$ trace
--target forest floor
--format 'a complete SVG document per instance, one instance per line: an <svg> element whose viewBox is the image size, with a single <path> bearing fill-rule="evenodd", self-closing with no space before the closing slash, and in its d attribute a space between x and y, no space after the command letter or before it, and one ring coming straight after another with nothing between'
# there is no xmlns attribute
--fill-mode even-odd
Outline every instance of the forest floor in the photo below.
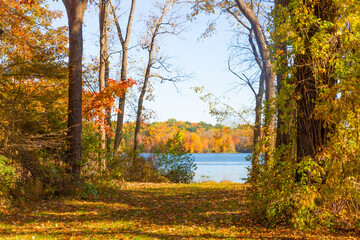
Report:
<svg viewBox="0 0 360 240"><path fill-rule="evenodd" d="M97 197L85 200L70 198L64 198L28 203L21 207L12 209L8 212L0 215L0 239L358 239L355 232L318 230L303 232L284 226L277 226L269 228L256 223L251 217L249 211L249 204L246 199L247 185L227 182L217 183L209 182L207 183L181 184L164 184L122 183L121 185L102 190Z"/></svg>

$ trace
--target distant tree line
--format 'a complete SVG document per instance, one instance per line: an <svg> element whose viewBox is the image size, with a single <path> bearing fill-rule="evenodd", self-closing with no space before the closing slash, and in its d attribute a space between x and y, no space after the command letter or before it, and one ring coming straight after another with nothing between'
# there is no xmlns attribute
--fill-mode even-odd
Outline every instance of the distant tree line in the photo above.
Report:
<svg viewBox="0 0 360 240"><path fill-rule="evenodd" d="M177 121L174 119L169 119L168 121L164 122L143 123L139 143L142 152L154 152L163 144L164 144L178 132L185 138L185 150L191 153L224 153L247 152L251 152L252 148L253 134L252 127L248 125L239 125L235 127L230 127L219 124L214 125L203 122L196 123ZM132 145L134 122L129 122L123 125L125 132L124 137L125 141L121 147L125 148Z"/></svg>

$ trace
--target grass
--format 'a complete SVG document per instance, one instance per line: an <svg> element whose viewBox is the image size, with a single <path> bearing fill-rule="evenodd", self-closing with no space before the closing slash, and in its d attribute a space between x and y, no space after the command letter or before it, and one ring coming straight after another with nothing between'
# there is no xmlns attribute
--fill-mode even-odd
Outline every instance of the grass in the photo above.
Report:
<svg viewBox="0 0 360 240"><path fill-rule="evenodd" d="M228 182L217 183L208 182L206 183L182 184L166 184L122 183L117 186L109 187L100 191L98 197L86 200L70 198L62 198L26 204L20 208L16 208L7 213L0 215L0 239L357 239L355 232L343 232L339 233L323 231L303 232L294 230L284 226L278 226L270 229L256 223L250 216L248 203L246 199L247 185Z"/></svg>

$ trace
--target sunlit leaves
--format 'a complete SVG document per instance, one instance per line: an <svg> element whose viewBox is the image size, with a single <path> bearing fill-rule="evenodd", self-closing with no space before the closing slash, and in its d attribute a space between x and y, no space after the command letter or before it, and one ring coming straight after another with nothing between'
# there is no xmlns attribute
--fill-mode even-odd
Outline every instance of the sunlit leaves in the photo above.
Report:
<svg viewBox="0 0 360 240"><path fill-rule="evenodd" d="M114 106L115 101L117 97L120 97L133 86L137 82L134 80L129 78L127 81L121 81L117 82L112 79L107 79L105 89L99 92L95 92L88 90L83 91L84 98L83 109L83 117L88 120L95 120L98 126L99 124L100 126L102 117L106 117L105 114L105 110L110 109L115 110L113 111L118 111ZM106 129L109 131L109 126L106 125Z"/></svg>
<svg viewBox="0 0 360 240"><path fill-rule="evenodd" d="M289 132L293 141L287 146L281 146L277 152L287 152L286 158L280 158L276 164L276 168L263 171L264 180L258 184L258 196L254 197L258 210L264 211L271 222L288 221L297 228L304 228L318 224L325 227L340 226L339 222L344 221L349 226L356 228L356 221L359 211L359 196L356 192L359 188L360 171L358 166L359 146L359 109L360 104L359 89L359 71L360 67L359 56L359 5L352 1L324 0L304 1L292 0L287 8L279 8L273 24L278 29L272 37L276 41L284 43L288 46L287 55L280 51L275 52L279 71L286 77L278 97L278 107L283 113L281 117L286 123L281 130ZM286 55L290 66L285 68L281 62Z"/></svg>
<svg viewBox="0 0 360 240"><path fill-rule="evenodd" d="M53 134L61 134L57 131L64 130L65 116L67 109L66 99L67 93L67 85L64 80L67 74L65 59L67 51L66 46L67 42L64 28L52 28L51 24L54 19L60 16L59 12L53 12L44 7L43 1L28 1L22 4L16 1L0 0L0 8L2 20L0 24L0 28L3 32L0 41L1 67L0 73L2 78L0 89L1 118L2 130L7 130L8 138L21 133L21 137L11 140L32 148L41 148L42 144L49 145L51 141L42 139L41 136L49 136Z"/></svg>
<svg viewBox="0 0 360 240"><path fill-rule="evenodd" d="M102 187L101 196L85 200L64 198L42 201L20 208L14 208L8 213L0 216L0 228L3 235L11 239L21 238L25 239L52 238L68 238L70 235L77 239L208 239L334 239L357 239L357 232L347 230L327 231L323 229L314 229L302 232L286 226L274 226L270 228L260 224L251 217L248 210L251 205L246 198L250 189L248 185L227 182L217 183L213 182L189 184L115 183Z"/></svg>

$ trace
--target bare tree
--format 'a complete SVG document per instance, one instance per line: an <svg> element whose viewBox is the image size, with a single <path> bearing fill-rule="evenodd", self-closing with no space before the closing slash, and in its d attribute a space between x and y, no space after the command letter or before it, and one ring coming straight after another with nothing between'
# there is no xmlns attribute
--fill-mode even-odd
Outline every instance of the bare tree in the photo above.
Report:
<svg viewBox="0 0 360 240"><path fill-rule="evenodd" d="M75 180L79 179L81 171L82 143L82 63L83 49L82 26L84 12L87 4L87 0L63 0L67 12L69 29L69 81L68 120L68 130L69 150L68 161L71 167L71 172Z"/></svg>
<svg viewBox="0 0 360 240"><path fill-rule="evenodd" d="M273 71L273 67L272 62L268 48L268 44L266 39L266 35L264 34L264 30L259 20L259 18L250 6L250 5L241 0L235 0L236 4L242 13L249 22L254 32L254 36L258 47L262 62L262 76L265 81L265 100L267 101L266 108L267 111L265 115L265 126L264 126L266 142L265 160L265 164L268 164L271 158L272 153L275 147L275 112L274 114L275 107L274 103L275 91L275 72Z"/></svg>
<svg viewBox="0 0 360 240"><path fill-rule="evenodd" d="M232 68L229 58L228 64L228 68L234 75L248 86L251 90L254 95L255 99L255 120L253 129L254 133L253 145L252 168L252 175L254 179L257 176L259 171L259 156L261 152L261 135L262 113L262 106L264 91L264 84L265 80L263 75L261 71L260 77L258 83L258 89L254 86L256 81L252 80L244 74L240 75ZM253 38L252 37L252 33L250 30L249 39ZM262 69L262 64L258 66ZM256 52L253 53L256 54Z"/></svg>
<svg viewBox="0 0 360 240"><path fill-rule="evenodd" d="M248 43L242 42L234 47L238 53L232 56L235 58L239 58L242 63L248 59L244 59L244 52L250 52L250 61L255 63L256 67L254 64L250 63L249 69L259 68L260 72L260 76L257 74L253 74L252 76L248 76L244 73L238 74L236 70L231 63L231 58L229 58L228 65L228 69L242 82L249 87L255 98L255 114L253 147L252 172L253 177L256 177L259 171L259 156L262 150L261 148L262 112L263 98L265 86L264 64L261 56L259 53L259 46L258 46L254 36L254 30L250 24L242 19L238 9L235 5L227 1L227 4L223 6L223 11L227 13L244 29L244 33L239 35L242 37L247 34ZM248 7L256 14L258 19L261 13L259 5L255 6L253 2ZM260 26L263 32L263 25Z"/></svg>
<svg viewBox="0 0 360 240"><path fill-rule="evenodd" d="M128 60L129 44L135 10L136 0L132 0L131 5L125 36L123 34L119 23L118 18L115 7L111 1L110 3L118 35L118 37L122 47L121 72L121 81L126 81L127 79ZM123 137L122 133L124 117L125 105L126 94L124 93L122 97L120 97L118 110L119 110L117 117L117 123L115 135L114 146L114 151L115 153L119 151L120 144Z"/></svg>
<svg viewBox="0 0 360 240"><path fill-rule="evenodd" d="M257 80L258 89L256 92L254 82L245 75L237 73L230 62L228 68L242 81L249 86L254 94L256 101L256 107L255 111L256 119L254 130L254 145L263 145L257 143L260 141L262 121L262 110L263 93L265 93L266 106L264 130L265 136L265 140L264 144L266 149L265 162L268 163L270 159L275 146L275 115L273 112L275 109L274 103L275 91L275 74L273 70L273 66L268 47L268 43L262 14L266 15L261 6L261 1L250 0L246 2L239 0L213 1L199 0L194 2L192 15L190 16L194 17L198 14L203 11L207 13L215 13L216 8L221 10L220 14L225 13L233 18L241 26L248 38L248 42L247 49L252 53L252 58L256 63L261 73ZM253 162L256 166L259 161L259 153L260 151L259 146L254 149ZM211 22L207 31L213 29L214 22ZM254 170L258 167L253 166Z"/></svg>
<svg viewBox="0 0 360 240"><path fill-rule="evenodd" d="M153 68L162 68L169 73L170 71L166 65L166 58L160 57L158 56L159 48L157 43L160 35L178 35L182 30L183 22L181 17L175 13L177 11L172 11L176 6L180 6L182 2L178 0L167 0L156 4L156 12L150 14L149 20L147 22L147 32L143 39L142 47L148 51L148 60L138 102L138 106L136 120L136 125L134 135L134 148L135 156L139 149L139 141L140 127L143 108L143 104L150 78L156 77L165 80L176 81L186 76L177 75L176 77L164 77L158 74L152 74L151 72Z"/></svg>

